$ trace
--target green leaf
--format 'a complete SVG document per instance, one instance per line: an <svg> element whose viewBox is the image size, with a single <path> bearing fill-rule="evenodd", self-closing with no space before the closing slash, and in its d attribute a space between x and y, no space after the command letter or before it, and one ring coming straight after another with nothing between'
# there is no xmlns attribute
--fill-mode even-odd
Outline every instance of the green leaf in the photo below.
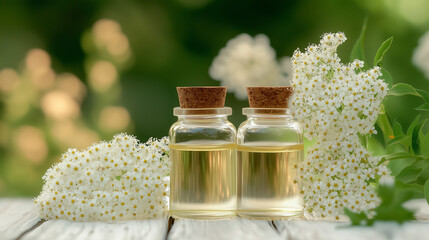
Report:
<svg viewBox="0 0 429 240"><path fill-rule="evenodd" d="M361 60L365 62L364 49L364 44L366 32L367 24L367 18L365 18L359 37L355 43L352 50L350 57L350 61L357 59Z"/></svg>
<svg viewBox="0 0 429 240"><path fill-rule="evenodd" d="M424 194L426 199L429 205L429 180L427 180L424 185Z"/></svg>
<svg viewBox="0 0 429 240"><path fill-rule="evenodd" d="M412 137L410 136L406 136L406 135L404 136L396 137L393 139L387 142L387 145L391 145L399 143L400 144L406 148L408 150L410 148L412 140Z"/></svg>
<svg viewBox="0 0 429 240"><path fill-rule="evenodd" d="M374 59L374 66L382 66L384 57L387 52L390 48L392 44L393 40L393 37L390 37L382 43L379 49L378 49Z"/></svg>
<svg viewBox="0 0 429 240"><path fill-rule="evenodd" d="M407 158L413 157L413 156L409 154L411 153L404 151L400 151L402 152L396 152L386 156L383 156L387 159L385 160L393 160Z"/></svg>
<svg viewBox="0 0 429 240"><path fill-rule="evenodd" d="M425 158L424 156L416 155L412 155L411 156L409 152L398 152L390 155L385 156L384 155L380 161L379 161L378 165L382 164L385 161L389 161L388 165L392 173L392 176L396 176L402 173L403 175L402 171L406 168L409 167L413 169L419 168L421 169L426 167L426 165L418 163L421 165L415 165L417 161L424 160Z"/></svg>
<svg viewBox="0 0 429 240"><path fill-rule="evenodd" d="M368 219L365 213L363 212L354 212L348 209L349 208L344 208L344 212L350 219L352 226L366 225Z"/></svg>
<svg viewBox="0 0 429 240"><path fill-rule="evenodd" d="M421 158L423 157L410 155L410 153L406 151L399 151L401 152L396 152L388 155L382 156L382 158L377 165L379 165L386 161L392 161L392 160L396 161L407 158L418 159L423 159Z"/></svg>
<svg viewBox="0 0 429 240"><path fill-rule="evenodd" d="M368 150L371 154L373 156L379 156L384 155L386 154L386 150L383 144L374 137L372 135L368 137L366 144Z"/></svg>
<svg viewBox="0 0 429 240"><path fill-rule="evenodd" d="M429 103L425 103L416 108L414 109L421 111L429 111Z"/></svg>
<svg viewBox="0 0 429 240"><path fill-rule="evenodd" d="M397 137L401 137L405 136L404 131L403 133L402 127L399 122L398 123L395 119L393 125L393 127L394 137L396 138Z"/></svg>
<svg viewBox="0 0 429 240"><path fill-rule="evenodd" d="M389 161L388 166L391 171L392 176L396 176L402 172L405 168L409 167L413 164L415 163L416 159L410 158L399 158L401 159L397 159L391 160Z"/></svg>
<svg viewBox="0 0 429 240"><path fill-rule="evenodd" d="M427 103L429 103L429 93L423 90L417 89L416 90L421 96L425 101Z"/></svg>
<svg viewBox="0 0 429 240"><path fill-rule="evenodd" d="M343 111L344 107L343 103L338 109L337 107L337 111L340 113Z"/></svg>
<svg viewBox="0 0 429 240"><path fill-rule="evenodd" d="M381 104L380 107L380 112L378 117L376 123L379 127L380 128L383 135L384 141L386 144L394 135L393 130L388 116L387 115L383 104Z"/></svg>
<svg viewBox="0 0 429 240"><path fill-rule="evenodd" d="M410 159L405 163L409 166L404 168L396 175L395 179L404 183L410 184L415 183L419 183L423 184L423 180L426 180L426 178L429 173L425 172L429 167L429 161L421 156L415 156L417 157L414 161Z"/></svg>
<svg viewBox="0 0 429 240"><path fill-rule="evenodd" d="M413 121L408 128L407 131L406 135L408 136L412 136L412 135L414 131L414 130L418 124L420 119L421 115L418 115Z"/></svg>
<svg viewBox="0 0 429 240"><path fill-rule="evenodd" d="M416 166L410 165L412 166L405 167L399 174L395 176L395 179L404 183L412 183L416 181L419 176L421 169L414 167Z"/></svg>
<svg viewBox="0 0 429 240"><path fill-rule="evenodd" d="M119 181L121 178L121 176L116 176L115 179Z"/></svg>
<svg viewBox="0 0 429 240"><path fill-rule="evenodd" d="M407 130L407 135L411 136L414 131L415 128L418 127L421 115L418 115L413 121L410 125L408 129Z"/></svg>
<svg viewBox="0 0 429 240"><path fill-rule="evenodd" d="M367 148L367 137L369 136L365 135L358 134L358 135L361 145Z"/></svg>
<svg viewBox="0 0 429 240"><path fill-rule="evenodd" d="M419 160L415 162L412 166L415 168L420 170L421 171L426 168L429 167L429 162L427 158L424 158L420 156L415 156L417 157L421 157L416 159Z"/></svg>
<svg viewBox="0 0 429 240"><path fill-rule="evenodd" d="M420 173L416 182L419 184L423 185L428 179L429 181L429 167L427 167L423 169Z"/></svg>
<svg viewBox="0 0 429 240"><path fill-rule="evenodd" d="M418 139L419 147L420 154L422 154L426 156L429 156L429 134L427 134L425 135L422 131L422 129L420 129L420 131L418 135Z"/></svg>
<svg viewBox="0 0 429 240"><path fill-rule="evenodd" d="M387 160L389 161L388 166L391 171L391 175L394 176L395 176L402 172L401 171L407 167L411 166L416 160L412 158L398 158L400 159L395 159ZM384 159L379 162L384 161L388 161L386 160L388 159Z"/></svg>
<svg viewBox="0 0 429 240"><path fill-rule="evenodd" d="M393 87L388 91L387 95L390 96L395 96L412 95L422 97L416 90L414 87L408 84L400 83L393 85Z"/></svg>
<svg viewBox="0 0 429 240"><path fill-rule="evenodd" d="M411 198L423 198L423 191L424 189L422 184L406 184L399 181L396 181L396 185L402 189L405 189L410 191L413 193L413 197Z"/></svg>
<svg viewBox="0 0 429 240"><path fill-rule="evenodd" d="M381 68L380 70L382 74L382 79L383 77L384 82L386 82L389 88L393 85L393 78L389 71L384 68Z"/></svg>
<svg viewBox="0 0 429 240"><path fill-rule="evenodd" d="M396 183L394 186L386 185L379 185L377 189L378 194L381 199L380 205L374 209L375 215L371 222L376 220L391 221L395 221L399 223L410 220L414 220L414 214L412 211L405 209L402 205L407 201L411 199L414 195L413 191L408 189L398 187Z"/></svg>
<svg viewBox="0 0 429 240"><path fill-rule="evenodd" d="M429 111L429 93L423 90L417 89L416 90L416 91L419 95L425 102L425 103L416 108L416 110L425 111Z"/></svg>
<svg viewBox="0 0 429 240"><path fill-rule="evenodd" d="M410 140L409 145L410 148L409 149L410 153L414 154L418 149L417 139L418 137L418 133L423 125L424 125L425 121L421 122L420 123L420 119L421 115L418 115L413 121L408 128L406 134L406 138L407 136Z"/></svg>
<svg viewBox="0 0 429 240"><path fill-rule="evenodd" d="M415 127L412 134L412 145L411 145L413 149L411 150L414 150L409 152L415 153L419 153L420 151L419 137L419 133L422 132L427 121L427 119L423 119L423 120L418 122L418 123ZM419 116L415 119L420 118L420 114Z"/></svg>

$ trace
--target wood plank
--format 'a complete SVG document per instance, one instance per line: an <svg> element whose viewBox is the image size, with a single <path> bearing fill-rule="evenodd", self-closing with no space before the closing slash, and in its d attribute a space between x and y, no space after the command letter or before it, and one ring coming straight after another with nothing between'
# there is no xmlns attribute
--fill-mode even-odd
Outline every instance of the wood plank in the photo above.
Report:
<svg viewBox="0 0 429 240"><path fill-rule="evenodd" d="M429 238L429 223L427 222L413 222L411 223L407 223L401 226L395 226L394 229L391 234L392 234L392 238L390 239L397 240L402 240L406 239L415 240L428 240Z"/></svg>
<svg viewBox="0 0 429 240"><path fill-rule="evenodd" d="M20 236L20 235L40 221L36 208L33 203L32 199L0 199L0 239L4 240L15 239Z"/></svg>
<svg viewBox="0 0 429 240"><path fill-rule="evenodd" d="M112 224L101 222L72 222L64 220L51 220L44 223L40 226L27 234L23 236L22 240L43 240L47 239L66 240L79 240L102 239L112 239L131 240L136 239L159 240L165 239L167 231L167 218L162 219L145 220L122 222Z"/></svg>
<svg viewBox="0 0 429 240"><path fill-rule="evenodd" d="M350 223L340 222L318 221L299 220L281 221L274 221L274 222L283 238L288 239L298 239L302 240L311 239L327 239L331 240L340 239L348 239L346 240L360 239L429 239L429 223L427 222L429 219L429 206L425 199L413 199L404 204L405 207L416 212L415 216L419 222L411 222L401 225L391 222L377 222L374 227L347 227Z"/></svg>
<svg viewBox="0 0 429 240"><path fill-rule="evenodd" d="M416 211L416 216L419 222L411 222L401 225L393 223L377 223L373 228L359 227L349 228L347 223L320 221L292 220L280 220L274 221L274 227L270 221L237 218L226 220L197 220L179 219L174 222L168 238L172 240L187 239L289 239L305 240L310 239L345 239L349 240L358 239L392 239L396 240L405 239L429 239L429 206L423 198L406 202L405 206ZM21 239L76 239L80 240L95 239L166 239L168 222L166 218L156 220L148 220L124 222L113 224L97 222L72 222L61 220L49 221L45 222L36 228L23 235ZM0 239L4 240L15 239L41 221L31 199L0 199Z"/></svg>
<svg viewBox="0 0 429 240"><path fill-rule="evenodd" d="M345 223L322 221L296 220L278 220L274 222L283 239L306 240L342 240L346 239L348 240L375 239L379 240L390 239L392 238L387 238L384 234L377 231L373 228L363 227L345 227L350 225L349 223Z"/></svg>
<svg viewBox="0 0 429 240"><path fill-rule="evenodd" d="M369 239L386 240L390 239L399 240L409 239L418 240L425 240L429 239L429 222L410 222L402 225L392 222L377 222L373 227L350 227L348 223L321 221L295 220L291 221L274 221L283 239L306 240L339 240L343 239L352 240Z"/></svg>
<svg viewBox="0 0 429 240"><path fill-rule="evenodd" d="M168 240L177 240L184 239L189 240L196 239L214 239L218 240L227 239L267 239L272 240L281 239L281 237L276 230L270 223L269 221L261 220L250 220L236 217L237 218L225 220L202 220L180 219L175 220L174 224L168 236Z"/></svg>

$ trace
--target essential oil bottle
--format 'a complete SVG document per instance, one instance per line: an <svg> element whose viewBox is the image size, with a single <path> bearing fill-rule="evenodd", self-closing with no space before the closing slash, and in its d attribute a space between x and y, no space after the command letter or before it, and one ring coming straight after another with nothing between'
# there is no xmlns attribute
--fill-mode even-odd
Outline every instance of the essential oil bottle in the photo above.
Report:
<svg viewBox="0 0 429 240"><path fill-rule="evenodd" d="M236 216L237 197L236 192L236 130L233 124L229 122L227 117L232 114L232 109L224 106L226 91L226 87L177 87L180 107L174 108L174 115L178 117L178 121L171 126L169 134L170 142L170 156L172 163L170 175L170 215L176 218L218 219Z"/></svg>
<svg viewBox="0 0 429 240"><path fill-rule="evenodd" d="M237 137L238 197L238 215L243 217L261 219L277 219L302 217L303 207L302 197L297 183L298 175L298 163L303 159L303 139L301 127L292 117L287 105L288 100L292 92L292 87L247 87L250 108L244 108L242 113L248 117L239 127Z"/></svg>

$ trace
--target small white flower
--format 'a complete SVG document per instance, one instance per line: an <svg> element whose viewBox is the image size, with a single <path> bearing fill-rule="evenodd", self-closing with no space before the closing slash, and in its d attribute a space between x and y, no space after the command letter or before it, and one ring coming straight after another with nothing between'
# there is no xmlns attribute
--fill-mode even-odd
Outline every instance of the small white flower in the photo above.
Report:
<svg viewBox="0 0 429 240"><path fill-rule="evenodd" d="M382 176L379 181L379 183L384 185L388 185L392 186L394 183L394 178L392 176L388 175L384 176Z"/></svg>
<svg viewBox="0 0 429 240"><path fill-rule="evenodd" d="M244 99L247 97L246 86L282 86L289 85L289 81L288 76L291 76L290 67L290 60L283 58L281 66L277 61L275 52L270 45L268 37L262 34L257 35L253 38L247 34L241 34L236 37L228 41L227 45L220 51L218 56L214 59L209 71L210 76L214 79L221 81L221 84L228 87L228 91L235 92L237 99Z"/></svg>

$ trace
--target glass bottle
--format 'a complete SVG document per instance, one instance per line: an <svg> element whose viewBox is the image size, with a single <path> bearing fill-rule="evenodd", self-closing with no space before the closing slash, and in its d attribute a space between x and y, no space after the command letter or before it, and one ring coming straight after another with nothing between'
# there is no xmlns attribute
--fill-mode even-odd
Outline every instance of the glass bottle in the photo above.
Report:
<svg viewBox="0 0 429 240"><path fill-rule="evenodd" d="M236 130L233 124L229 122L227 117L232 113L231 107L223 107L223 103L216 105L203 103L211 100L215 97L208 97L216 88L178 88L179 98L181 107L174 108L174 115L178 117L178 121L171 126L169 134L170 140L170 157L172 164L170 175L170 215L177 218L217 219L235 216L237 200L236 195ZM199 102L196 104L187 104L182 101ZM183 94L183 91L193 92L191 94ZM224 88L223 100L225 98L226 88Z"/></svg>
<svg viewBox="0 0 429 240"><path fill-rule="evenodd" d="M297 181L298 177L298 163L303 159L303 137L301 127L292 117L287 105L287 100L291 92L291 88L261 88L248 88L250 107L243 109L243 114L247 116L247 120L240 125L237 136L238 197L238 204L237 209L238 215L249 218L255 218L272 219L301 217L303 210L303 201ZM284 99L278 95L285 94ZM279 103L280 98L283 102Z"/></svg>

